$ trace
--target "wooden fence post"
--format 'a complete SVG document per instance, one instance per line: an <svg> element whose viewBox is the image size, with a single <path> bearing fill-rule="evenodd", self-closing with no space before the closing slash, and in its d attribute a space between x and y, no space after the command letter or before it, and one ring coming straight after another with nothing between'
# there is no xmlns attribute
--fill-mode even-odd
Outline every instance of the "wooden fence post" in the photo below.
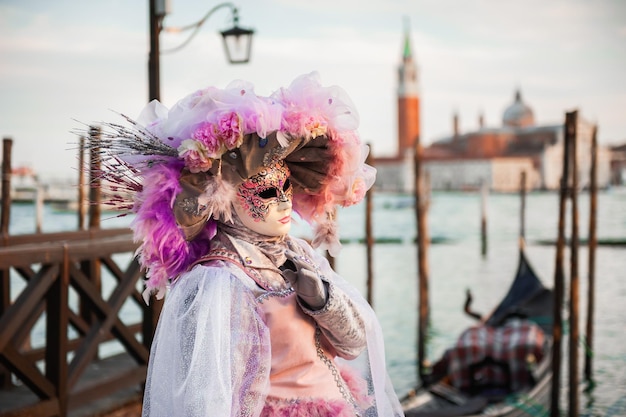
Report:
<svg viewBox="0 0 626 417"><path fill-rule="evenodd" d="M68 299L70 275L70 263L68 245L63 244L63 258L59 273L47 296L46 327L46 353L45 357L46 371L46 376L54 385L59 404L59 411L61 416L67 415L69 394L68 389L68 361L67 357L68 349L68 328L69 322Z"/></svg>

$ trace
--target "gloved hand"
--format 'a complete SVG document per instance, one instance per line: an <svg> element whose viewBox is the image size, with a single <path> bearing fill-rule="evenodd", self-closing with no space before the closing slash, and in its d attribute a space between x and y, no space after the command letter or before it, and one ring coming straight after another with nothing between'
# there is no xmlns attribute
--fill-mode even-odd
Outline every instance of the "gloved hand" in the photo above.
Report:
<svg viewBox="0 0 626 417"><path fill-rule="evenodd" d="M299 298L303 301L313 310L319 310L326 304L327 298L327 288L319 273L317 266L309 259L290 250L286 250L287 261L280 267L283 277L288 280Z"/></svg>

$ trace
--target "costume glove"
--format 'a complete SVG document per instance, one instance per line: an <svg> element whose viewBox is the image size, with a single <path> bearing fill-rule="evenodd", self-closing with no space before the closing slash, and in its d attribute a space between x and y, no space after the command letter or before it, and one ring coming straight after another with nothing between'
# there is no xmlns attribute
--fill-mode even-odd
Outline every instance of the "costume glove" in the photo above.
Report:
<svg viewBox="0 0 626 417"><path fill-rule="evenodd" d="M283 276L291 285L300 299L313 310L320 310L326 303L328 294L325 282L321 278L318 267L309 259L290 250L286 250L287 261L280 267Z"/></svg>

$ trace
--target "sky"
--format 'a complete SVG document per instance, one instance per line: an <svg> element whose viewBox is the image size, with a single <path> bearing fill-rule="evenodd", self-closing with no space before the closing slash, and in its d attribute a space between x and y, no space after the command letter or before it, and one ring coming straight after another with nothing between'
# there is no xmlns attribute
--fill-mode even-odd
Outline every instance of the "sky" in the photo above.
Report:
<svg viewBox="0 0 626 417"><path fill-rule="evenodd" d="M231 12L225 7L210 15L193 39L180 51L161 54L161 100L168 108L193 91L212 85L224 87L235 78L252 82L258 94L269 94L305 72L318 71L323 84L343 86L360 113L360 134L375 156L395 155L397 140L397 73L407 27L418 68L421 92L421 138L425 145L451 134L453 113L458 113L461 132L476 130L480 113L487 127L500 127L503 111L513 102L515 91L520 88L523 100L533 109L537 124L562 124L566 111L577 109L583 118L597 124L600 145L626 144L626 1L618 0L315 0L242 0L233 2L239 8L240 26L255 29L250 64L232 65L227 62L218 31L231 27ZM32 167L43 180L77 179L77 136L71 131L104 121L119 122L118 112L136 118L148 101L148 75L149 29L147 0L0 0L0 136L13 138L12 165ZM180 27L196 22L220 2L202 2L195 0L169 0L170 10L163 23L167 27ZM188 35L163 32L160 38L162 51L183 43Z"/></svg>

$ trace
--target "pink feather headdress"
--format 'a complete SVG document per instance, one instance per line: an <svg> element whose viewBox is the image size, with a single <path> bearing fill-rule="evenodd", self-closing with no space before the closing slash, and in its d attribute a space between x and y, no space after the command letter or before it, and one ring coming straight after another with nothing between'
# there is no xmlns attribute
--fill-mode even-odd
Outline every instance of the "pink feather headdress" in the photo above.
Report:
<svg viewBox="0 0 626 417"><path fill-rule="evenodd" d="M113 185L114 192L108 196L109 202L120 207L131 207L136 214L131 226L136 241L141 243L138 253L141 264L147 269L146 295L155 292L161 299L169 281L182 273L198 258L209 250L210 241L216 231L216 221L231 221L235 189L241 182L277 160L284 160L289 168L294 189L293 204L295 211L314 228L313 246L327 249L335 257L340 248L334 213L336 206L347 206L360 202L374 181L375 170L364 163L368 150L360 141L357 131L359 117L351 101L341 87L323 87L316 72L296 78L289 87L280 89L268 97L257 96L251 84L239 80L222 89L212 87L200 90L182 99L169 110L156 100L148 104L136 121L126 117L129 127L106 122L101 137L90 137L89 146L99 149L104 159L103 178ZM132 202L123 205L124 196L131 196Z"/></svg>

